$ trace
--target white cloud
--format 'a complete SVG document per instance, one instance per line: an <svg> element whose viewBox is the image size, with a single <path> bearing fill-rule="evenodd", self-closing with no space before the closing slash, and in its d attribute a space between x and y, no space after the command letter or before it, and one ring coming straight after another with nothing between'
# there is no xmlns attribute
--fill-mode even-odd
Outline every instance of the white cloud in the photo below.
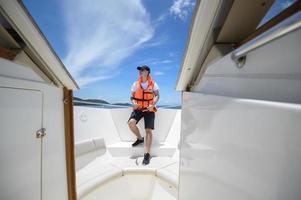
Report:
<svg viewBox="0 0 301 200"><path fill-rule="evenodd" d="M155 65L162 65L172 63L175 61L168 59L164 59L152 58L150 59L141 60L134 62L133 66L134 65L149 65L151 67Z"/></svg>
<svg viewBox="0 0 301 200"><path fill-rule="evenodd" d="M67 56L63 59L64 63L81 86L100 80L111 78L115 76L114 71L123 60L129 56L144 43L152 39L154 35L154 29L151 23L149 14L144 7L140 0L117 0L113 1L101 0L64 0L63 13L65 17L67 48Z"/></svg>
<svg viewBox="0 0 301 200"><path fill-rule="evenodd" d="M188 15L191 11L195 4L196 3L192 0L174 0L172 6L170 8L170 14L171 14L179 18L184 21Z"/></svg>
<svg viewBox="0 0 301 200"><path fill-rule="evenodd" d="M168 70L175 69L178 68L176 66L178 65L174 66L176 65L166 65L168 66L164 66L160 69L164 70Z"/></svg>
<svg viewBox="0 0 301 200"><path fill-rule="evenodd" d="M148 42L144 43L142 48L146 48L153 47L161 46L163 45L168 41L169 37L167 34L160 34L159 36L155 37L154 37L150 40Z"/></svg>
<svg viewBox="0 0 301 200"><path fill-rule="evenodd" d="M156 21L159 22L164 22L168 16L168 13L164 13L160 15L159 16Z"/></svg>
<svg viewBox="0 0 301 200"><path fill-rule="evenodd" d="M174 61L170 60L166 59L167 60L157 60L150 63L150 65L152 65L165 64L172 63Z"/></svg>
<svg viewBox="0 0 301 200"><path fill-rule="evenodd" d="M164 72L160 71L156 71L155 70L154 75L159 76L164 75Z"/></svg>
<svg viewBox="0 0 301 200"><path fill-rule="evenodd" d="M174 57L175 55L175 53L173 52L169 52L168 55L170 57Z"/></svg>
<svg viewBox="0 0 301 200"><path fill-rule="evenodd" d="M115 75L99 75L95 76L91 75L87 76L81 76L80 74L80 76L76 78L76 82L83 88L87 85L96 81L104 80L112 78Z"/></svg>

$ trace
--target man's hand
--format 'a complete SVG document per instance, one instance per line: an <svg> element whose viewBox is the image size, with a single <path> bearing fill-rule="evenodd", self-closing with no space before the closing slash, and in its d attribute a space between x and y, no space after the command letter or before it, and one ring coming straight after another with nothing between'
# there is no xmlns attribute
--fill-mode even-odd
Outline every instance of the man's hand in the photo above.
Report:
<svg viewBox="0 0 301 200"><path fill-rule="evenodd" d="M133 107L136 108L140 107L139 106L139 104L135 103L133 103Z"/></svg>
<svg viewBox="0 0 301 200"><path fill-rule="evenodd" d="M147 108L147 110L150 110L154 108L156 106L154 105L149 105Z"/></svg>

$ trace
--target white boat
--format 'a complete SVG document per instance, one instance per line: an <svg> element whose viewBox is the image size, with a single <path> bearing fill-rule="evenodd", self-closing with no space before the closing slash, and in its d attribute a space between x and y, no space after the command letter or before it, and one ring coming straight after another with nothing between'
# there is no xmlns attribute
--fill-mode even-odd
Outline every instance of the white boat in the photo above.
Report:
<svg viewBox="0 0 301 200"><path fill-rule="evenodd" d="M144 150L143 145L132 148L131 143L135 140L126 123L131 111L130 107L102 108L72 105L72 91L79 88L49 44L20 0L0 1L0 176L0 200L62 200L125 199L174 200L202 199L207 200L230 199L274 200L278 199L299 200L301 196L301 122L301 1L297 1L292 5L263 25L257 26L275 1L269 0L243 1L213 0L197 1L192 24L176 87L182 94L182 109L161 108L157 111L151 162L145 166L141 164ZM143 122L138 125L142 130Z"/></svg>
<svg viewBox="0 0 301 200"><path fill-rule="evenodd" d="M181 110L173 109L159 109L156 116L156 127L153 133L154 139L151 152L152 157L149 165L142 165L143 155L145 150L143 145L133 148L131 145L135 139L128 126L127 122L132 108L118 108L112 109L75 106L74 111L75 144L77 191L78 198L83 200L99 198L116 199L176 199L178 186L179 158L179 152L178 148L180 136L180 126ZM142 131L144 126L142 120L138 125Z"/></svg>

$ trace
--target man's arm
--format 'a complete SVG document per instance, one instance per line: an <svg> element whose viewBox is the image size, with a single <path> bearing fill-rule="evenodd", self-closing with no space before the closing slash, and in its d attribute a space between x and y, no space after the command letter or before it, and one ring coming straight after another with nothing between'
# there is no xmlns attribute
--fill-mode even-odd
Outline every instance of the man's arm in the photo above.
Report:
<svg viewBox="0 0 301 200"><path fill-rule="evenodd" d="M154 93L154 104L153 105L149 105L147 108L147 109L151 109L155 107L159 99L160 95L159 94L159 90L155 90Z"/></svg>
<svg viewBox="0 0 301 200"><path fill-rule="evenodd" d="M154 91L154 96L155 94L154 101L154 105L156 105L159 100L160 96L159 94L159 90L155 90L157 91Z"/></svg>
<svg viewBox="0 0 301 200"><path fill-rule="evenodd" d="M133 91L131 94L131 97L130 98L133 105L133 107L139 107L139 104L137 104L136 100L133 99L134 93Z"/></svg>
<svg viewBox="0 0 301 200"><path fill-rule="evenodd" d="M132 90L131 94L130 99L133 106L135 108L139 107L139 105L136 100L133 99L135 91L136 91L135 83L134 82L131 88L131 92Z"/></svg>

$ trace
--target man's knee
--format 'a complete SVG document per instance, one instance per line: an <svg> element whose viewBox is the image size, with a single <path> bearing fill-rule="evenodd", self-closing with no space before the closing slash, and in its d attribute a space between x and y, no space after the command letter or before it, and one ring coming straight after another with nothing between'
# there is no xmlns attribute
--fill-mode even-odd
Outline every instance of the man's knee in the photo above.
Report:
<svg viewBox="0 0 301 200"><path fill-rule="evenodd" d="M152 129L145 129L147 135L148 134L150 136L152 136Z"/></svg>
<svg viewBox="0 0 301 200"><path fill-rule="evenodd" d="M138 122L134 119L130 119L128 122L129 127L133 127L136 126L136 122Z"/></svg>

